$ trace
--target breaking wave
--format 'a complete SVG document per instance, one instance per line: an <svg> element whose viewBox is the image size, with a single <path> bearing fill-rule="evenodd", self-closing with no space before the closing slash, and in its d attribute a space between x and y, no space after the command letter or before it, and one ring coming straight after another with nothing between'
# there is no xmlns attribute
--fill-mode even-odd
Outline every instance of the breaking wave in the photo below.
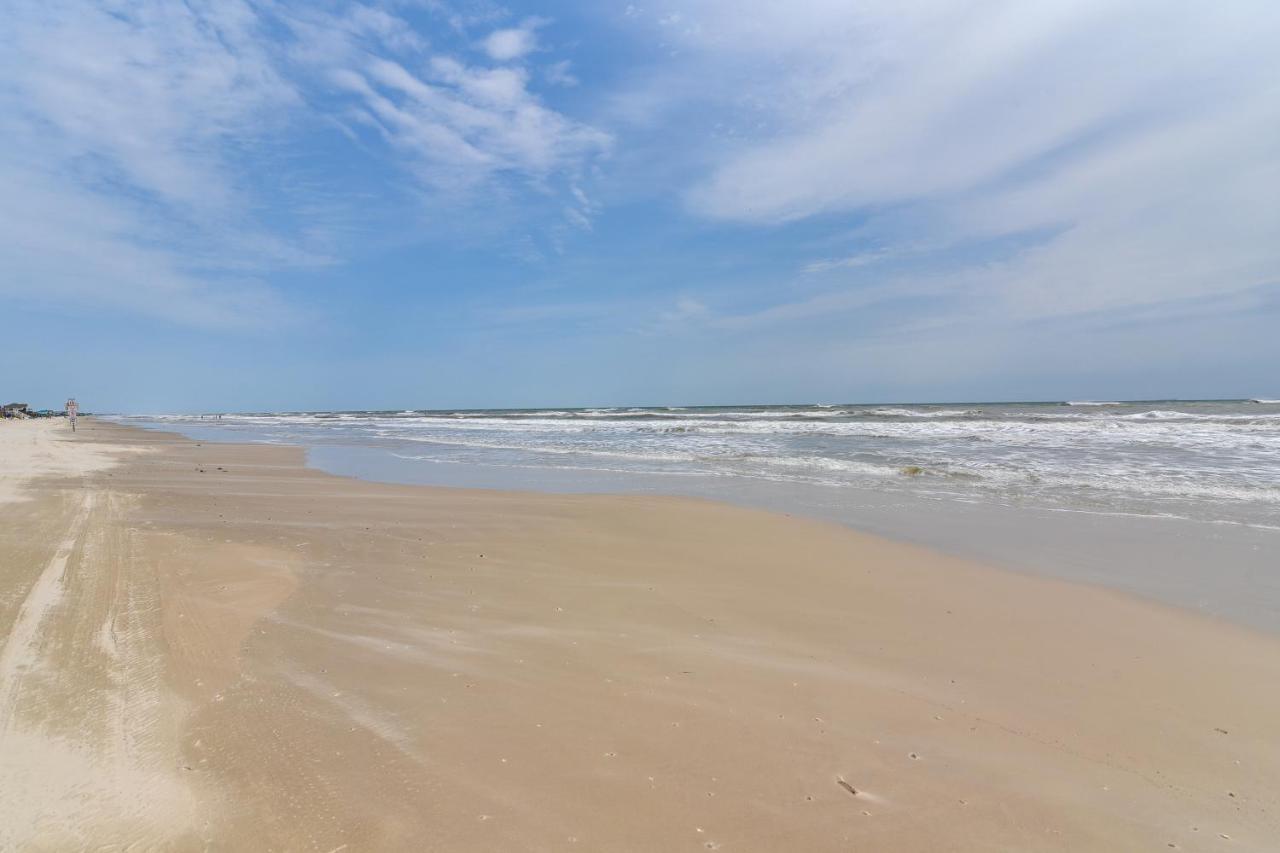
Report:
<svg viewBox="0 0 1280 853"><path fill-rule="evenodd" d="M375 446L390 449L411 464L425 460L481 465L630 471L647 475L698 474L916 492L972 500L1016 500L1050 508L1160 515L1171 513L1233 523L1275 524L1280 511L1280 403L1260 398L1250 401L1155 401L1132 403L1098 401L1016 404L934 404L695 407L616 407L498 410L413 410L170 415L124 418L163 427L202 431L235 440Z"/></svg>

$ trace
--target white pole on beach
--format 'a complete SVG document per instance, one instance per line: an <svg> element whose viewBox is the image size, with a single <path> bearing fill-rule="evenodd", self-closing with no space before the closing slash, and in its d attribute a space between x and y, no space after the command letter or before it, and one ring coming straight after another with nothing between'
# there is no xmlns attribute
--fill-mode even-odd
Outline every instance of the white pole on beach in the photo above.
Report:
<svg viewBox="0 0 1280 853"><path fill-rule="evenodd" d="M78 409L78 405L75 398L69 398L66 404L66 413L73 431L73 433L76 429Z"/></svg>

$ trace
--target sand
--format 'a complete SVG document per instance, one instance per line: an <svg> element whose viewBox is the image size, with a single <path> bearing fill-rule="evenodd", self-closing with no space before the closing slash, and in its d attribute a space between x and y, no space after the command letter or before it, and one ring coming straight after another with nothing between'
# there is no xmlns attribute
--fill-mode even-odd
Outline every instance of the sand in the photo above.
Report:
<svg viewBox="0 0 1280 853"><path fill-rule="evenodd" d="M1274 850L1280 834L1280 639L1108 591L996 570L817 522L688 499L549 495L418 488L359 482L308 470L298 448L207 444L83 419L75 436L59 421L0 425L0 801L0 849L333 850Z"/></svg>
<svg viewBox="0 0 1280 853"><path fill-rule="evenodd" d="M0 421L3 430L0 434L0 504L24 499L23 484L34 478L45 476L82 477L113 465L117 456L132 449L128 447L111 447L92 442L63 442L67 429L65 421L31 420Z"/></svg>

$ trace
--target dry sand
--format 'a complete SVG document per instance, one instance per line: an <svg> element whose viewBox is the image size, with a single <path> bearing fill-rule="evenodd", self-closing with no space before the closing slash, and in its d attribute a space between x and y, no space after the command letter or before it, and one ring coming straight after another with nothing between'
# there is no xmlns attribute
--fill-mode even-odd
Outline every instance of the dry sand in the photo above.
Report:
<svg viewBox="0 0 1280 853"><path fill-rule="evenodd" d="M337 850L1276 850L1280 836L1280 640L1098 589L1005 573L820 523L686 499L512 494L368 484L307 470L297 448L207 444L85 420L74 437L60 421L0 425L0 850Z"/></svg>

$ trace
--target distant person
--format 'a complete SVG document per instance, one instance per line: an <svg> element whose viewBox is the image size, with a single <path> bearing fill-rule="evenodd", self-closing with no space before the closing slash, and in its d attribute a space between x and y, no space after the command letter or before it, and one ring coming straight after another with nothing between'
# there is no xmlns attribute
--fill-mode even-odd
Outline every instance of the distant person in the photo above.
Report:
<svg viewBox="0 0 1280 853"><path fill-rule="evenodd" d="M69 420L73 433L76 430L78 410L78 405L75 398L69 398L65 405L66 413Z"/></svg>

